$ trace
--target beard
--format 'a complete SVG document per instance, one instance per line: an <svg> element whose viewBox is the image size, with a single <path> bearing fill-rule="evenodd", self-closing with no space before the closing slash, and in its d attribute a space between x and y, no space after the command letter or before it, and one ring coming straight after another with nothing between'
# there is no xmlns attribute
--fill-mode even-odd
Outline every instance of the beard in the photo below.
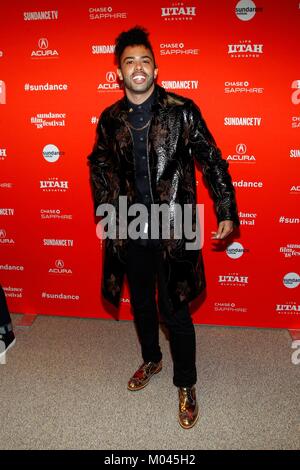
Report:
<svg viewBox="0 0 300 470"><path fill-rule="evenodd" d="M133 92L138 94L141 93L141 94L147 92L153 86L154 82L154 75L146 75L145 77L145 81L141 83L135 83L131 77L125 76L123 80L124 83L124 87Z"/></svg>

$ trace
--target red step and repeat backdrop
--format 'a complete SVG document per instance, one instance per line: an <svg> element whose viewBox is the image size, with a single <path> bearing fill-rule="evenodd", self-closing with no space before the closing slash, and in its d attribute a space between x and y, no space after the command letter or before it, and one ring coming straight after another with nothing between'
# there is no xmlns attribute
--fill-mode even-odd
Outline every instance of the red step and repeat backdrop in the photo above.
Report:
<svg viewBox="0 0 300 470"><path fill-rule="evenodd" d="M16 2L1 1L0 10L0 114L1 124L0 147L0 281L5 290L11 311L52 315L111 318L111 310L100 297L102 247L96 233L86 157L93 145L97 120L101 111L122 96L116 77L113 56L114 39L120 32L137 24L145 26L150 32L159 68L159 83L168 90L190 97L198 104L230 168L236 190L241 222L240 233L226 250L220 251L210 237L216 226L212 203L203 184L202 175L198 173L199 203L205 204L204 253L208 286L204 301L195 303L194 323L246 326L299 328L300 300L299 232L300 87L300 6L299 1L244 0L122 1L20 0ZM132 319L128 290L125 284L119 315L119 319Z"/></svg>

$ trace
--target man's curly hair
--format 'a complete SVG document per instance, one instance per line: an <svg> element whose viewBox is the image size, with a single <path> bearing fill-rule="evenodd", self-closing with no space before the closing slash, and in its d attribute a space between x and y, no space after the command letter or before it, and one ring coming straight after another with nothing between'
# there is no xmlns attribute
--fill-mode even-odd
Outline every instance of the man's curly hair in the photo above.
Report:
<svg viewBox="0 0 300 470"><path fill-rule="evenodd" d="M127 46L131 46L142 45L151 51L155 63L154 53L150 42L148 38L149 32L144 28L140 26L136 26L127 31L123 31L123 32L119 34L115 41L115 56L118 66L120 66L120 62L121 56L124 50Z"/></svg>

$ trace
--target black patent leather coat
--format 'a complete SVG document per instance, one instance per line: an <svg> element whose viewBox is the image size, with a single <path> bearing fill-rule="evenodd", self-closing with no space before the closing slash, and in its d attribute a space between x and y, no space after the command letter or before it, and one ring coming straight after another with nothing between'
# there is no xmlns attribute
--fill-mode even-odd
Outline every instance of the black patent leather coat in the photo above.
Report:
<svg viewBox="0 0 300 470"><path fill-rule="evenodd" d="M191 204L193 209L193 226L195 228L196 200L195 160L199 164L209 188L213 199L218 222L228 219L234 221L235 227L239 225L234 189L228 169L228 163L222 158L221 153L207 127L199 109L190 99L168 92L156 84L157 101L153 108L153 115L148 136L148 151L152 193L154 202L158 204L166 203L170 205L170 222L172 226L172 204ZM112 203L118 210L118 199L122 194L127 196L129 205L134 202L135 190L135 178L132 135L128 122L128 114L127 101L125 97L103 111L98 121L96 141L92 152L88 158L95 209L101 203ZM191 301L205 288L205 276L201 249L187 250L184 237L180 240L171 238L163 241L164 259L170 297L175 307L184 301ZM118 307L126 266L127 244L129 240L115 239L105 239L104 269L102 279L102 292L104 297Z"/></svg>

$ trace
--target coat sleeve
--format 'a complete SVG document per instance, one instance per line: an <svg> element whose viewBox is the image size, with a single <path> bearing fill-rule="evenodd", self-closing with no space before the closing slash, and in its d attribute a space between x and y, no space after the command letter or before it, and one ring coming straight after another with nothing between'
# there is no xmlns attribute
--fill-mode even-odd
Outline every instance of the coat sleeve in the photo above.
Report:
<svg viewBox="0 0 300 470"><path fill-rule="evenodd" d="M104 113L103 112L98 121L96 139L92 152L88 157L88 162L90 170L90 177L95 209L96 210L99 205L105 203L115 204L118 198L120 189L120 182L115 160L113 156L112 147L107 134L108 123L106 121Z"/></svg>
<svg viewBox="0 0 300 470"><path fill-rule="evenodd" d="M199 164L205 179L209 187L214 202L218 223L224 220L232 220L235 226L239 226L239 220L236 201L235 192L231 177L228 170L229 165L227 161L223 159L220 151L202 116L200 109L192 102L189 113L188 123L189 133L189 140L194 158Z"/></svg>

